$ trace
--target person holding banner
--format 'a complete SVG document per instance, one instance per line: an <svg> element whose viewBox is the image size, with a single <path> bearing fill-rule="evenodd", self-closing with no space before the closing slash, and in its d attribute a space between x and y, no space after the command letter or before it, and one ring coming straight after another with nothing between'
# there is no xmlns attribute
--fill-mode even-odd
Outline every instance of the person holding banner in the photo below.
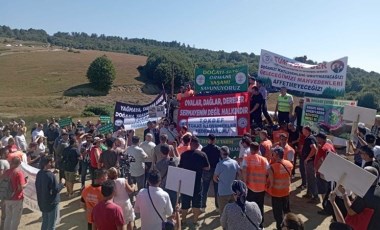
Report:
<svg viewBox="0 0 380 230"><path fill-rule="evenodd" d="M278 119L278 123L289 123L290 118L292 117L293 107L293 96L287 93L287 88L284 86L282 86L278 97L276 106L275 111L275 115Z"/></svg>

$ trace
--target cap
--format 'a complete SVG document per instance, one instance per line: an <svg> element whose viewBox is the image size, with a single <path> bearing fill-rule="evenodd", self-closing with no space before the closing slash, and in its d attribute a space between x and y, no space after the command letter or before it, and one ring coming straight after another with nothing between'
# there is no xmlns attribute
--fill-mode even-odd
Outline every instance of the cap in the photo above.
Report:
<svg viewBox="0 0 380 230"><path fill-rule="evenodd" d="M326 140L327 139L327 135L323 132L319 132L316 136L318 138L322 138L320 139Z"/></svg>
<svg viewBox="0 0 380 230"><path fill-rule="evenodd" d="M364 123L360 122L359 124L358 122L358 127L361 128L366 128Z"/></svg>
<svg viewBox="0 0 380 230"><path fill-rule="evenodd" d="M101 142L104 140L99 137L96 137L93 139L95 144L97 142Z"/></svg>

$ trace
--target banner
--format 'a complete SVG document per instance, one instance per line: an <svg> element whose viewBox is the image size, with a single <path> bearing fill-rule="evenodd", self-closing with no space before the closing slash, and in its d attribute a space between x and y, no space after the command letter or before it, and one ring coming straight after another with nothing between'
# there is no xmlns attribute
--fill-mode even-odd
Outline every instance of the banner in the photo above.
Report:
<svg viewBox="0 0 380 230"><path fill-rule="evenodd" d="M163 105L160 106L150 107L148 111L148 113L150 118L165 117L166 115L165 106Z"/></svg>
<svg viewBox="0 0 380 230"><path fill-rule="evenodd" d="M345 121L343 119L344 109L345 105L356 106L357 101L338 100L318 98L306 97L305 96L304 100L302 120L302 126L308 125L316 132L322 131L326 133L340 138L349 139L351 130L351 126L346 125Z"/></svg>
<svg viewBox="0 0 380 230"><path fill-rule="evenodd" d="M37 211L40 212L39 205L38 207L37 194L35 184L37 174L39 170L39 169L33 167L23 162L21 164L21 168L23 172L25 177L28 177L27 181L27 185L24 189L23 191L24 195L24 199L23 203L24 207L29 209L33 211Z"/></svg>
<svg viewBox="0 0 380 230"><path fill-rule="evenodd" d="M213 134L217 136L241 136L245 133L250 131L249 100L248 93L237 93L233 94L229 94L208 96L197 96L185 98L180 101L180 108L178 114L179 127L186 125L190 127L189 130L201 136L206 136L209 134Z"/></svg>
<svg viewBox="0 0 380 230"><path fill-rule="evenodd" d="M165 105L165 93L160 93L151 103L144 105L138 105L128 104L120 102L116 102L115 106L114 115L114 125L116 130L123 125L125 129L133 129L144 128L149 120L154 121L158 120L158 118L149 118L149 113L148 115L149 108L161 105Z"/></svg>
<svg viewBox="0 0 380 230"><path fill-rule="evenodd" d="M99 134L104 134L113 133L114 128L112 123L107 124L103 125L98 129Z"/></svg>
<svg viewBox="0 0 380 230"><path fill-rule="evenodd" d="M263 81L263 84L269 87L280 87L285 86L287 89L301 92L330 97L344 96L347 68L347 62L348 58L344 57L330 62L321 63L317 65L311 65L299 62L289 58L265 50L261 50L260 63L259 62L258 78Z"/></svg>
<svg viewBox="0 0 380 230"><path fill-rule="evenodd" d="M240 150L240 146L239 144L242 138L240 137L217 137L216 139L216 143L214 143L220 147L223 146L228 146L230 151L230 158L238 158ZM208 137L199 137L200 143L204 148L208 143Z"/></svg>
<svg viewBox="0 0 380 230"><path fill-rule="evenodd" d="M103 115L102 114L99 118L102 124L106 124L113 123L111 121L111 117L109 116Z"/></svg>
<svg viewBox="0 0 380 230"><path fill-rule="evenodd" d="M61 128L68 126L70 126L72 123L72 118L68 117L70 118L64 118L59 120L58 123Z"/></svg>
<svg viewBox="0 0 380 230"><path fill-rule="evenodd" d="M199 68L195 69L195 91L197 95L204 94L202 95L211 94L221 94L241 92L247 92L248 84L248 66L241 66L240 67L217 69L203 69Z"/></svg>

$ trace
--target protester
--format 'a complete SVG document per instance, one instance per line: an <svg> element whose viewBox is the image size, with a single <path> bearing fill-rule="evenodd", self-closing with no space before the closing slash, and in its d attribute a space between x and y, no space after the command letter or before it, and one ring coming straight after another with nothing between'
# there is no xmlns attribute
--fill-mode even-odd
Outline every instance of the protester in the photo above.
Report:
<svg viewBox="0 0 380 230"><path fill-rule="evenodd" d="M60 180L65 177L64 173L64 169L62 163L63 150L69 146L69 137L68 133L64 130L62 130L61 137L56 146L55 151L55 155L54 159L55 159L56 166L59 170L59 178Z"/></svg>
<svg viewBox="0 0 380 230"><path fill-rule="evenodd" d="M302 130L301 121L302 123L302 116L304 103L304 99L302 98L299 99L299 104L295 107L294 112L294 114L296 121L297 130L300 131Z"/></svg>
<svg viewBox="0 0 380 230"><path fill-rule="evenodd" d="M104 198L101 192L101 184L105 181L107 180L107 171L102 169L98 169L94 171L95 177L93 183L87 186L82 190L81 195L81 207L86 211L86 215L88 224L88 230L92 230L92 211L96 204L103 200Z"/></svg>
<svg viewBox="0 0 380 230"><path fill-rule="evenodd" d="M185 88L186 87L182 86L181 85L180 90L176 97L178 102L180 102L183 97L184 99L185 95Z"/></svg>
<svg viewBox="0 0 380 230"><path fill-rule="evenodd" d="M55 139L59 136L59 133L57 129L54 124L55 123L51 123L50 122L49 127L46 133L47 141L47 145L49 152L50 155L53 155L54 153L54 143Z"/></svg>
<svg viewBox="0 0 380 230"><path fill-rule="evenodd" d="M285 123L289 123L290 118L292 117L293 105L293 96L287 93L287 88L283 86L284 87L281 87L280 93L277 100L275 111L275 116L278 117L278 122L279 124L284 122Z"/></svg>
<svg viewBox="0 0 380 230"><path fill-rule="evenodd" d="M99 158L100 167L107 170L113 167L119 168L119 161L117 153L113 150L114 144L114 139L112 138L107 138L105 141L107 148L107 150L102 152L102 153Z"/></svg>
<svg viewBox="0 0 380 230"><path fill-rule="evenodd" d="M18 151L18 148L16 144L15 143L15 139L12 137L8 139L8 143L6 147L10 153Z"/></svg>
<svg viewBox="0 0 380 230"><path fill-rule="evenodd" d="M282 147L284 150L284 159L289 161L293 164L294 159L295 155L295 151L288 143L288 137L286 133L280 133L280 140L278 144L278 146Z"/></svg>
<svg viewBox="0 0 380 230"><path fill-rule="evenodd" d="M162 175L160 187L169 194L170 199L172 207L175 207L176 205L177 193L174 191L167 189L165 189L168 170L169 166L176 167L175 163L173 159L169 157L170 147L168 144L161 145L161 148L160 148L162 156L161 160L156 163L155 167L160 173L160 175Z"/></svg>
<svg viewBox="0 0 380 230"><path fill-rule="evenodd" d="M115 182L111 180L106 180L108 181L103 182L101 186L101 192L104 198L103 200L96 204L92 211L91 219L92 223L92 230L117 230L124 229L125 223L122 209L112 201L115 194Z"/></svg>
<svg viewBox="0 0 380 230"><path fill-rule="evenodd" d="M98 136L94 138L93 139L93 144L90 151L90 171L92 182L93 184L94 180L94 172L96 169L100 169L101 167L99 160L100 156L102 153L102 151L100 147L103 141L104 140L99 137Z"/></svg>
<svg viewBox="0 0 380 230"><path fill-rule="evenodd" d="M264 200L266 191L267 177L269 166L268 160L264 157L260 155L259 150L259 144L256 142L252 142L250 145L251 154L244 158L242 165L242 176L243 180L247 185L248 189L247 194L247 200L251 202L255 202L259 207L262 218L262 222L259 224L262 229L264 218Z"/></svg>
<svg viewBox="0 0 380 230"><path fill-rule="evenodd" d="M3 132L3 137L1 139L1 143L3 147L7 146L8 144L8 142L9 138L13 137L11 136L9 128L6 129L4 129Z"/></svg>
<svg viewBox="0 0 380 230"><path fill-rule="evenodd" d="M266 119L268 124L271 125L273 125L273 122L271 117L268 112L267 108L268 92L266 88L261 80L257 80L257 86L259 90L259 91L262 96L264 100L264 102L262 106L262 112Z"/></svg>
<svg viewBox="0 0 380 230"><path fill-rule="evenodd" d="M170 128L169 120L165 119L163 121L163 126L164 127L160 128L160 136L166 134L168 138L168 143L171 144L175 141L178 136L178 132L177 132Z"/></svg>
<svg viewBox="0 0 380 230"><path fill-rule="evenodd" d="M43 128L43 124L41 123L42 124L38 124L36 128L32 131L32 141L36 142L37 137L41 136L45 136L44 133Z"/></svg>
<svg viewBox="0 0 380 230"><path fill-rule="evenodd" d="M81 190L83 190L85 186L86 177L87 175L87 171L90 167L90 151L92 147L92 136L90 135L86 135L85 137L86 141L82 143L80 147L81 159L82 159L81 162Z"/></svg>
<svg viewBox="0 0 380 230"><path fill-rule="evenodd" d="M255 202L247 202L247 188L243 181L235 180L232 184L233 197L235 202L226 205L220 219L222 228L226 230L245 230L249 229L256 230L260 230L264 228L258 226L262 223L262 216L258 206Z"/></svg>
<svg viewBox="0 0 380 230"><path fill-rule="evenodd" d="M54 230L58 216L59 205L60 199L60 192L64 187L64 180L59 184L54 174L50 170L54 168L53 164L53 159L51 155L42 157L39 165L41 170L37 174L35 184L38 204L39 208L42 213L42 222L41 229Z"/></svg>
<svg viewBox="0 0 380 230"><path fill-rule="evenodd" d="M45 139L45 137L43 136L38 136L35 138L35 142L37 143L36 153L39 154L44 154L46 151L46 147L44 143Z"/></svg>
<svg viewBox="0 0 380 230"><path fill-rule="evenodd" d="M147 139L145 139L147 134L150 133L152 136L153 134L153 140L152 140L156 145L159 144L159 138L160 134L158 129L156 129L153 122L152 121L148 121L147 124L147 129L144 130L144 141Z"/></svg>
<svg viewBox="0 0 380 230"><path fill-rule="evenodd" d="M193 197L183 194L181 195L182 199L182 220L185 224L188 211L188 209L192 207L193 215L193 224L195 227L199 227L200 223L198 223L198 218L201 213L200 209L202 204L202 175L204 170L210 170L210 165L207 156L204 152L198 150L199 146L199 139L196 137L192 137L190 145L191 146L191 150L184 152L181 156L179 167L196 172L196 176L195 179Z"/></svg>
<svg viewBox="0 0 380 230"><path fill-rule="evenodd" d="M260 135L261 142L260 145L260 149L261 155L265 157L268 161L269 162L270 162L272 158L271 147L272 149L272 144L271 140L269 140L267 131L266 130L262 130L259 135Z"/></svg>
<svg viewBox="0 0 380 230"><path fill-rule="evenodd" d="M371 132L375 137L376 141L375 142L376 145L380 145L380 116L378 115L377 114L375 118L375 122L374 124L371 128Z"/></svg>
<svg viewBox="0 0 380 230"><path fill-rule="evenodd" d="M182 137L182 142L180 146L176 148L178 149L177 150L180 156L183 152L190 150L190 146L191 136L193 135L187 134Z"/></svg>
<svg viewBox="0 0 380 230"><path fill-rule="evenodd" d="M141 219L141 230L158 230L162 229L162 222L166 221L167 217L172 215L173 211L169 196L166 192L159 187L161 180L161 174L156 170L151 170L148 175L148 182L149 186L141 190L140 191L137 196L135 206L134 208L136 213L140 213Z"/></svg>
<svg viewBox="0 0 380 230"><path fill-rule="evenodd" d="M215 144L216 143L216 139L215 135L209 133L208 138L208 145L202 148L202 152L204 152L207 156L210 165L210 169L208 170L203 170L202 177L202 203L201 212L205 212L207 202L208 192L210 185L211 181L213 182L214 194L214 196L215 200L214 200L217 211L219 211L218 198L217 199L218 191L218 182L212 179L215 174L216 165L217 165L221 158L220 151L220 147Z"/></svg>
<svg viewBox="0 0 380 230"><path fill-rule="evenodd" d="M36 152L37 144L38 143L31 142L29 145L27 155L27 163L33 167L37 168L41 168L39 166L40 159L42 155L41 155Z"/></svg>
<svg viewBox="0 0 380 230"><path fill-rule="evenodd" d="M248 89L247 91L250 97L251 97L253 92L252 93L253 89L252 91L253 87L257 86L256 85L256 80L255 76L250 76L249 74L249 82Z"/></svg>
<svg viewBox="0 0 380 230"><path fill-rule="evenodd" d="M143 149L139 147L139 141L140 141L139 137L133 135L132 140L132 146L129 146L126 151L126 155L132 159L130 163L130 169L131 179L137 183L138 190L144 188L145 180L145 160L148 156L144 151Z"/></svg>
<svg viewBox="0 0 380 230"><path fill-rule="evenodd" d="M168 136L166 134L162 134L161 136L160 134L160 143L154 147L154 153L153 160L153 164L155 164L159 161L160 161L162 156L161 155L161 151L160 149L162 145L167 144L168 144ZM169 145L170 150L169 155L169 156L173 156L174 154L174 150L173 146Z"/></svg>
<svg viewBox="0 0 380 230"><path fill-rule="evenodd" d="M8 150L5 148L1 148L0 151L0 179L2 176L10 167L9 161L7 159ZM2 227L0 229L3 230L3 229L6 213L3 211L1 213L1 225ZM0 204L1 210L4 210L5 210L4 201L2 200L1 199Z"/></svg>
<svg viewBox="0 0 380 230"><path fill-rule="evenodd" d="M251 137L243 136L241 141L239 142L240 152L239 150L238 162L241 166L241 164L244 158L245 157L249 155L251 151L250 149L250 145L252 141L250 138Z"/></svg>
<svg viewBox="0 0 380 230"><path fill-rule="evenodd" d="M262 108L264 105L265 101L259 90L257 86L253 86L255 87L252 87L252 95L250 101L250 109L251 107L250 114L250 119L252 123L252 127L263 127L262 122Z"/></svg>
<svg viewBox="0 0 380 230"><path fill-rule="evenodd" d="M145 174L146 178L149 171L151 170L153 162L154 154L154 148L156 145L153 141L153 136L151 133L147 133L145 136L144 140L140 145L140 146L144 151L147 155L147 157L145 160Z"/></svg>
<svg viewBox="0 0 380 230"><path fill-rule="evenodd" d="M291 177L291 173L293 166L291 162L287 160L284 160L284 149L281 147L277 147L273 149L273 162L270 166L270 168L268 171L268 192L272 197L272 205L273 213L276 224L277 229L281 229L281 224L283 220L284 215L290 212L290 204L289 197L290 193Z"/></svg>
<svg viewBox="0 0 380 230"><path fill-rule="evenodd" d="M217 183L218 187L217 194L220 215L222 215L225 205L229 203L233 202L233 192L231 188L233 181L239 177L240 167L237 162L229 157L230 151L227 146L221 146L220 151L221 161L218 162L215 169L213 177L213 181Z"/></svg>
<svg viewBox="0 0 380 230"><path fill-rule="evenodd" d="M294 214L295 213L288 212L290 213L285 214L283 221L281 225L281 229L284 230L304 230L304 224L300 217Z"/></svg>
<svg viewBox="0 0 380 230"><path fill-rule="evenodd" d="M15 156L10 162L10 169L6 170L3 176L10 178L10 182L13 193L12 197L8 200L4 200L4 210L6 214L3 226L5 230L17 230L20 222L23 208L23 203L24 195L23 191L27 184L24 174L20 168L21 163L21 159Z"/></svg>
<svg viewBox="0 0 380 230"><path fill-rule="evenodd" d="M183 96L184 98L189 97L191 97L195 95L193 90L192 89L190 84L187 84L186 89L186 90Z"/></svg>
<svg viewBox="0 0 380 230"><path fill-rule="evenodd" d="M122 208L123 212L124 219L124 223L127 227L128 230L132 230L132 222L133 222L135 218L135 214L129 197L129 193L131 193L135 191L135 186L134 184L130 185L128 182L128 179L124 178L118 178L119 176L119 171L115 168L113 167L108 170L108 179L113 180L115 183L115 195L113 199L114 203L118 205Z"/></svg>
<svg viewBox="0 0 380 230"><path fill-rule="evenodd" d="M380 172L380 166L378 162L374 159L374 150L367 145L360 147L360 154L363 161L362 166L363 164L363 168L368 166L372 166L373 167L379 172Z"/></svg>
<svg viewBox="0 0 380 230"><path fill-rule="evenodd" d="M25 153L27 152L27 147L28 147L25 136L24 135L23 131L20 127L17 132L17 135L15 137L15 143L18 149L19 150Z"/></svg>
<svg viewBox="0 0 380 230"><path fill-rule="evenodd" d="M78 167L80 156L79 152L77 150L77 142L74 138L69 140L69 145L68 147L64 149L62 157L62 164L65 175L66 184L67 192L68 197L72 197L74 194L73 187L76 180L76 172L78 171Z"/></svg>

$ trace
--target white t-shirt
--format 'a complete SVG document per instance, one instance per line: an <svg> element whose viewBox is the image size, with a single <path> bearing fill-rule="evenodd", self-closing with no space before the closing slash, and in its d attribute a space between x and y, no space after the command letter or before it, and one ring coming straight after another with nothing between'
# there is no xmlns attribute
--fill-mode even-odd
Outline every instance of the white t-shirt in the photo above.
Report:
<svg viewBox="0 0 380 230"><path fill-rule="evenodd" d="M154 142L150 141L151 142L145 141L141 143L140 146L148 156L145 160L145 162L153 162L154 150L154 148L156 145Z"/></svg>
<svg viewBox="0 0 380 230"><path fill-rule="evenodd" d="M123 211L123 215L124 217L125 223L132 222L135 218L133 207L130 201L128 192L126 190L126 183L128 183L126 179L124 178L119 178L113 181L115 181L115 195L113 199L114 203L121 207Z"/></svg>
<svg viewBox="0 0 380 230"><path fill-rule="evenodd" d="M44 134L43 130L41 130L35 129L32 133L32 138L33 142L36 141L37 136L44 136Z"/></svg>
<svg viewBox="0 0 380 230"><path fill-rule="evenodd" d="M250 147L245 148L241 145L240 147L239 158L242 158L249 155L250 153Z"/></svg>
<svg viewBox="0 0 380 230"><path fill-rule="evenodd" d="M1 138L1 142L3 147L7 146L8 144L8 142L9 138L13 137L10 135L9 137L5 136Z"/></svg>
<svg viewBox="0 0 380 230"><path fill-rule="evenodd" d="M140 213L141 219L141 230L162 230L162 222L160 218L154 209L151 201L149 197L147 189L143 188L137 195L134 209L136 213ZM168 218L165 217L172 215L173 210L168 193L159 187L155 187L149 186L150 194L155 207L164 221Z"/></svg>
<svg viewBox="0 0 380 230"><path fill-rule="evenodd" d="M130 170L131 176L136 177L143 175L145 172L145 159L148 157L144 150L138 146L132 145L133 146L129 146L126 151L126 154L131 157Z"/></svg>
<svg viewBox="0 0 380 230"><path fill-rule="evenodd" d="M172 131L167 128L163 127L160 130L160 135L166 134L168 137L168 142L170 143L174 142L177 136L178 136L178 132L175 130Z"/></svg>
<svg viewBox="0 0 380 230"><path fill-rule="evenodd" d="M16 135L15 138L15 142L18 148L22 151L27 151L27 146L28 148L27 143L25 137L22 133L21 135Z"/></svg>

